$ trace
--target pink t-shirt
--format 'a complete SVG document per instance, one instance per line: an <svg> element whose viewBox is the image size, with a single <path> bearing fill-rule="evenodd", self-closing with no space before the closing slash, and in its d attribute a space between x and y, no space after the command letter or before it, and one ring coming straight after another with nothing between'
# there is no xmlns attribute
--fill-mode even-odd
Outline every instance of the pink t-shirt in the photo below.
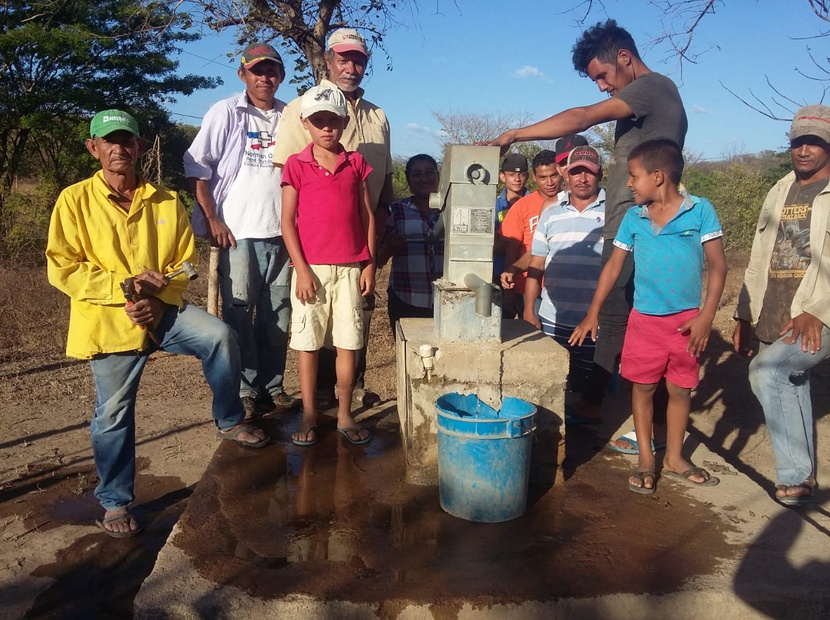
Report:
<svg viewBox="0 0 830 620"><path fill-rule="evenodd" d="M334 172L330 172L315 161L311 142L306 148L286 160L280 185L289 185L298 191L297 226L300 243L307 262L311 264L346 264L370 259L367 236L362 224L359 211L359 192L361 183L365 181L372 169L358 152L348 152L341 148Z"/></svg>

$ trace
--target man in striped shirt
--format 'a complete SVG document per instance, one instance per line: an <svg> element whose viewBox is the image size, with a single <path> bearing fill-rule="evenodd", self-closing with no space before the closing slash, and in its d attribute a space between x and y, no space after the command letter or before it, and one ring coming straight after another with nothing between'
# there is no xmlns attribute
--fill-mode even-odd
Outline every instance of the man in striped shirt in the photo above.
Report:
<svg viewBox="0 0 830 620"><path fill-rule="evenodd" d="M604 382L596 371L593 359L595 343L587 338L581 346L569 346L568 340L574 328L580 323L590 304L600 274L605 216L605 190L598 188L603 173L598 151L591 146L581 146L572 150L567 163L569 190L559 202L546 209L541 213L533 238L525 288L524 320L539 328L569 350L570 356L568 387L570 391L581 394L584 402L596 409L596 419L599 423L599 406L604 396ZM537 319L535 305L544 275L544 285Z"/></svg>

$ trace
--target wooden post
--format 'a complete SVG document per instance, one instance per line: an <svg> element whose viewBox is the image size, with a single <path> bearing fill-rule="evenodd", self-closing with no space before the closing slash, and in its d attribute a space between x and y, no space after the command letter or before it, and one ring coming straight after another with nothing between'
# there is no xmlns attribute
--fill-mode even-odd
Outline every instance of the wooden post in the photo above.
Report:
<svg viewBox="0 0 830 620"><path fill-rule="evenodd" d="M209 261L208 290L207 309L210 314L219 317L219 295L220 297L218 277L219 248L211 246L210 250Z"/></svg>

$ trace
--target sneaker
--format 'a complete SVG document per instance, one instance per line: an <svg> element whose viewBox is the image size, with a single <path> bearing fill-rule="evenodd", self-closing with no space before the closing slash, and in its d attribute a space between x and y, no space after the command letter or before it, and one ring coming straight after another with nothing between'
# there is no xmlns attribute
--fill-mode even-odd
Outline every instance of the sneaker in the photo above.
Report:
<svg viewBox="0 0 830 620"><path fill-rule="evenodd" d="M292 410L298 407L300 404L299 400L287 394L282 390L271 395L271 399L273 404L273 409L279 412L284 412Z"/></svg>

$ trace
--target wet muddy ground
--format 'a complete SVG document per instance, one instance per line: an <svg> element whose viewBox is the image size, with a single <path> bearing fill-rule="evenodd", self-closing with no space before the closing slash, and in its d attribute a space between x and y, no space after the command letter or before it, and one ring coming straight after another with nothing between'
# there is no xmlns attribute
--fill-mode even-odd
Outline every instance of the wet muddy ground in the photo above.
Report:
<svg viewBox="0 0 830 620"><path fill-rule="evenodd" d="M732 299L725 299L704 364L704 380L695 394L686 450L724 481L710 493L661 480L654 496L630 494L624 481L635 460L602 449L608 439L623 431L630 407L626 390L608 400L602 427L569 429L562 484L550 487L547 474L532 476L529 511L516 521L491 525L466 522L441 512L436 488L405 485L394 403L394 354L384 314L376 313L367 379L386 402L364 414L376 438L366 447L348 446L334 431L334 418L323 424L320 444L310 449L294 448L287 439L299 420L298 414L265 419L276 443L258 452L216 440L209 418L209 396L196 361L162 355L151 359L139 395L137 514L147 531L139 539L112 540L91 525L102 513L91 493L96 481L91 462L87 428L94 394L86 365L58 358L17 358L0 364L0 406L4 421L0 433L0 618L131 618L137 593L177 521L181 529L171 544L187 552L197 573L218 587L228 583L265 602L294 591L320 598L374 602L382 617L394 617L402 599L424 602L439 620L457 617L459 596L486 606L488 601L545 600L612 593L675 592L703 582L732 590L767 617L825 617L830 611L830 527L829 494L822 489L817 509L806 513L783 510L768 501L774 469L763 420L746 383L746 364L729 353ZM830 453L823 449L830 437L830 369L824 367L813 380L820 481L830 466ZM759 602L774 583L779 600ZM805 600L813 606L800 614L793 606Z"/></svg>
<svg viewBox="0 0 830 620"><path fill-rule="evenodd" d="M424 603L470 599L480 602L538 600L629 592L671 593L695 576L711 572L720 560L740 552L726 541L725 526L706 505L691 499L666 481L653 496L634 496L624 483L630 462L613 458L583 465L563 487L542 488L531 485L529 511L517 520L498 524L474 523L448 515L440 509L438 488L407 485L393 406L367 418L374 427L374 440L366 447L350 445L334 431L334 420L321 428L322 440L312 448L295 448L288 440L295 424L274 421L270 430L282 441L260 453L223 445L217 452L190 501L173 544L191 556L200 575L218 584L232 585L258 598L271 599L297 592L325 600L378 602L403 596L410 601ZM573 442L590 451L590 436Z"/></svg>

